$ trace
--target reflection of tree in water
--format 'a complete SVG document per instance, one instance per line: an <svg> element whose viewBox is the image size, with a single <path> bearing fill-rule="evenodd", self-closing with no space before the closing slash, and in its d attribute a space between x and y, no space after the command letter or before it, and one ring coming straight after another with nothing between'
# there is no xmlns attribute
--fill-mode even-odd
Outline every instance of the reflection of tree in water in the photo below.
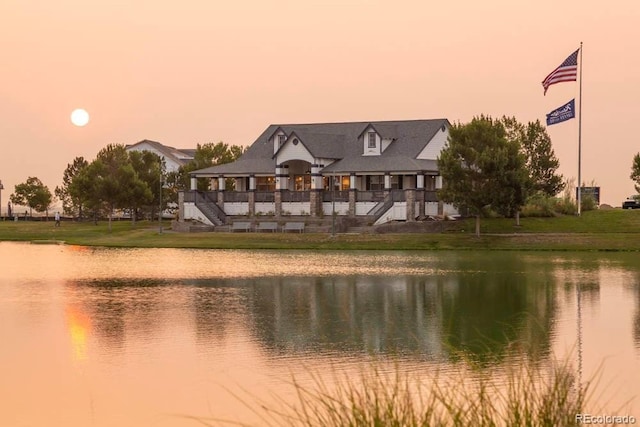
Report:
<svg viewBox="0 0 640 427"><path fill-rule="evenodd" d="M186 283L196 286L192 295L192 303L194 311L196 337L198 344L207 345L224 340L229 334L233 332L233 328L238 326L243 327L246 321L246 303L243 291L237 287L224 280L200 281L191 280Z"/></svg>
<svg viewBox="0 0 640 427"><path fill-rule="evenodd" d="M515 343L526 350L533 357L542 357L549 353L550 341L557 304L555 282L552 277L552 271L547 265L543 266L537 258L528 258L520 254L496 252L486 254L462 257L456 263L458 273L455 278L457 282L455 294L444 293L441 302L443 313L443 339L455 354L462 352L479 361L503 357L511 344Z"/></svg>
<svg viewBox="0 0 640 427"><path fill-rule="evenodd" d="M249 297L253 327L258 338L266 347L276 352L295 352L404 353L431 358L447 357L461 351L480 359L503 354L513 340L526 341L531 350L538 354L547 353L555 306L555 285L545 272L527 265L518 265L516 256L498 256L492 266L484 256L472 263L464 259L462 266L446 273L427 276L410 276L390 277L368 276L305 278L249 279L246 284L252 288Z"/></svg>
<svg viewBox="0 0 640 427"><path fill-rule="evenodd" d="M633 327L634 343L636 348L640 349L640 271L636 271L634 275L635 277L634 283L632 284L633 288L633 292L635 295L635 312L633 318Z"/></svg>
<svg viewBox="0 0 640 427"><path fill-rule="evenodd" d="M85 311L91 319L93 330L104 347L109 348L113 354L125 350L127 337L145 337L144 341L149 342L150 338L163 332L165 323L171 319L175 320L173 308L181 303L172 294L172 288L169 283L157 280L92 280L71 282L67 285L74 288L74 292L82 294L81 300Z"/></svg>

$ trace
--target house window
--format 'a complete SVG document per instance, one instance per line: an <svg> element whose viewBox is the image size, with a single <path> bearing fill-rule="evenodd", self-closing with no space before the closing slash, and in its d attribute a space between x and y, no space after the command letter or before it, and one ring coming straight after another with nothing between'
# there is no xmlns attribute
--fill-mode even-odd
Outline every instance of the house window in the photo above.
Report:
<svg viewBox="0 0 640 427"><path fill-rule="evenodd" d="M283 134L279 135L278 136L278 140L279 146L282 146L286 140L287 138L287 136Z"/></svg>
<svg viewBox="0 0 640 427"><path fill-rule="evenodd" d="M275 191L275 178L273 177L256 177L256 190L259 191Z"/></svg>
<svg viewBox="0 0 640 427"><path fill-rule="evenodd" d="M340 191L349 190L350 186L350 180L349 176L324 176L323 179L323 187L325 191L332 191L331 184L333 182L335 191Z"/></svg>
<svg viewBox="0 0 640 427"><path fill-rule="evenodd" d="M311 177L308 173L303 175L295 175L294 180L294 190L297 191L301 191L310 190L311 186Z"/></svg>
<svg viewBox="0 0 640 427"><path fill-rule="evenodd" d="M391 189L403 189L403 176L401 175L391 175L390 180L391 178Z"/></svg>
<svg viewBox="0 0 640 427"><path fill-rule="evenodd" d="M368 135L368 148L376 148L376 133L374 132L369 132Z"/></svg>
<svg viewBox="0 0 640 427"><path fill-rule="evenodd" d="M350 177L348 176L342 176L341 183L341 190L346 190L350 189Z"/></svg>
<svg viewBox="0 0 640 427"><path fill-rule="evenodd" d="M382 175L370 175L372 176L367 176L366 181L366 187L368 191L377 191L384 190L384 176Z"/></svg>

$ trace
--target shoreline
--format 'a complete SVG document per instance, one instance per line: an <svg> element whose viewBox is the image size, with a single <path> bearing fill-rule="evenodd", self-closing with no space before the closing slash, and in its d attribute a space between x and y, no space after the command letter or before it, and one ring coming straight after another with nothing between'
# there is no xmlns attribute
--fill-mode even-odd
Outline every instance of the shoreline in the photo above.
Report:
<svg viewBox="0 0 640 427"><path fill-rule="evenodd" d="M0 228L0 241L15 242L28 242L34 244L61 244L94 247L131 248L161 248L273 250L417 250L441 251L446 250L495 251L632 252L640 252L640 233L548 233L488 234L477 237L465 233L413 234L338 234L334 236L316 233L291 234L273 233L230 233L226 232L204 233L176 233L166 229L161 235L157 228L145 226L127 230L114 230L111 234L107 232L101 233L97 230L85 233L77 227L69 227L69 231L56 231L57 236L52 236L15 233L6 233Z"/></svg>

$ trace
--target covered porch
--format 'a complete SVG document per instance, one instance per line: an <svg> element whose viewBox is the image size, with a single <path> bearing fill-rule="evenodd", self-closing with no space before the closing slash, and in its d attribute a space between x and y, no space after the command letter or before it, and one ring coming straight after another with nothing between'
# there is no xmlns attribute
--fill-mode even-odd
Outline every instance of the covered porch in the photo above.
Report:
<svg viewBox="0 0 640 427"><path fill-rule="evenodd" d="M277 166L275 175L264 174L222 175L192 178L191 190L181 194L180 218L191 219L203 219L203 205L213 203L227 216L302 216L319 217L335 215L346 216L368 216L376 223L386 222L394 220L413 221L421 217L454 213L452 207L444 205L437 200L437 190L441 184L440 177L430 173L366 174L324 174L320 172L321 166L300 161ZM209 179L211 191L197 192L197 179Z"/></svg>

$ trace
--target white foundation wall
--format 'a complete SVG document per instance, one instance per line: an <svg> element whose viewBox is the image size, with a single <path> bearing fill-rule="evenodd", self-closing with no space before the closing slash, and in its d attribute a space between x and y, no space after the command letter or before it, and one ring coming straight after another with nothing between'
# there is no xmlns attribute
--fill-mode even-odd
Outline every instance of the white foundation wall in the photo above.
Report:
<svg viewBox="0 0 640 427"><path fill-rule="evenodd" d="M406 221L406 213L407 211L406 206L406 202L395 202L393 206L378 219L375 223L375 225L383 224L392 221Z"/></svg>
<svg viewBox="0 0 640 427"><path fill-rule="evenodd" d="M335 211L337 215L348 215L349 209L349 202L335 202ZM333 202L323 202L322 206L323 212L325 216L331 216L333 211Z"/></svg>
<svg viewBox="0 0 640 427"><path fill-rule="evenodd" d="M248 207L248 202L224 202L224 210L225 214L233 216L236 215L248 215L249 210Z"/></svg>
<svg viewBox="0 0 640 427"><path fill-rule="evenodd" d="M275 202L256 202L255 205L255 212L256 214L260 214L267 215L265 214L274 215L275 213Z"/></svg>
<svg viewBox="0 0 640 427"><path fill-rule="evenodd" d="M184 216L185 216L184 220L196 220L208 225L213 225L199 209L194 203L184 202Z"/></svg>
<svg viewBox="0 0 640 427"><path fill-rule="evenodd" d="M283 202L281 207L283 215L310 215L310 202Z"/></svg>
<svg viewBox="0 0 640 427"><path fill-rule="evenodd" d="M367 213L377 205L377 202L357 202L356 205L356 215L367 215Z"/></svg>

